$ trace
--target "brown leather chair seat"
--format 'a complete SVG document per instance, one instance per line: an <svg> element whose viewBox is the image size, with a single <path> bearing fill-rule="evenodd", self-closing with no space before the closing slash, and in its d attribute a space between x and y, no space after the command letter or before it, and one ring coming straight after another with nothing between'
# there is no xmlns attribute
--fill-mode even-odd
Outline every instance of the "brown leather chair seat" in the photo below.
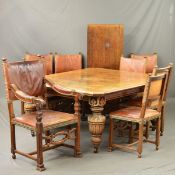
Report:
<svg viewBox="0 0 175 175"><path fill-rule="evenodd" d="M73 114L66 113L62 112L59 112L50 110L45 111L43 110L42 120L43 124L43 130L48 130L53 129L55 128L64 126L77 123L78 122L78 118ZM28 113L24 114L19 117L15 117L13 120L13 123L21 126L26 127L32 130L35 130L36 128L36 112L31 112L33 113Z"/></svg>
<svg viewBox="0 0 175 175"><path fill-rule="evenodd" d="M129 107L123 108L119 110L115 111L110 114L111 118L116 119L120 119L120 120L124 119L125 120L130 121L134 119L139 122L140 121L143 119L140 117L141 111L141 107L131 106ZM150 118L152 118L160 116L160 112L157 111L149 108L147 108L145 113L144 120L147 121L145 120L150 120Z"/></svg>

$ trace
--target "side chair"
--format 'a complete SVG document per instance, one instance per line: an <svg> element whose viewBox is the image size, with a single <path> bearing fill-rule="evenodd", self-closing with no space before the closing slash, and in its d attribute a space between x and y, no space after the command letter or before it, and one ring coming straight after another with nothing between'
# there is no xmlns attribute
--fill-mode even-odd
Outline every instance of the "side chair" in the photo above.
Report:
<svg viewBox="0 0 175 175"><path fill-rule="evenodd" d="M160 68L156 66L153 71L153 74L158 75L164 73L168 72L167 73L167 81L165 87L165 91L164 95L163 100L161 111L161 122L160 133L162 137L164 132L165 115L165 109L167 97L168 91L168 89L170 82L173 66L173 63L169 63L169 65L165 67ZM135 98L127 102L129 103L126 104L130 105L141 106L142 104L142 99L141 97ZM153 102L149 104L149 107L153 109L154 109L157 107L153 104L156 102ZM152 129L153 131L155 129L155 125L153 120L152 122ZM148 132L149 129L149 126L147 126L147 132ZM148 137L148 133L147 134L147 138Z"/></svg>
<svg viewBox="0 0 175 175"><path fill-rule="evenodd" d="M65 55L59 54L56 53L54 59L54 72L57 73L65 72L70 71L81 69L82 69L82 55L81 53L77 54L69 54Z"/></svg>
<svg viewBox="0 0 175 175"><path fill-rule="evenodd" d="M146 73L152 73L152 72L154 68L155 65L156 67L157 63L158 57L157 53L151 54L150 55L146 54L142 55L144 54L133 54L132 52L131 57L131 59L142 60L146 60Z"/></svg>
<svg viewBox="0 0 175 175"><path fill-rule="evenodd" d="M26 53L24 57L24 60L27 61L33 61L40 60L44 62L45 63L45 67L46 75L53 74L54 72L53 63L54 55L51 53L43 55L37 54Z"/></svg>
<svg viewBox="0 0 175 175"><path fill-rule="evenodd" d="M125 71L132 72L145 73L146 71L146 60L141 60L133 59L129 58L121 57L120 64L120 70Z"/></svg>
<svg viewBox="0 0 175 175"><path fill-rule="evenodd" d="M118 148L130 150L139 152L138 153L138 158L141 158L143 144L144 134L143 135L144 125L148 122L154 120L156 120L156 136L155 140L149 140L145 137L145 141L156 145L156 150L160 149L159 148L160 140L160 125L161 111L163 103L166 86L167 79L168 79L167 73L168 72L157 75L153 74L150 76L148 76L146 83L142 100L142 104L141 107L135 106L127 106L120 109L116 111L111 112L110 115L109 144L108 148L110 152L114 148ZM139 133L138 140L130 144L118 144L114 143L114 137L115 123L119 120L124 121L131 125L131 128L133 123L137 123L139 126L139 130L138 128ZM156 109L150 109L148 105L151 101L156 101ZM136 145L137 143L137 149L135 149L134 145Z"/></svg>

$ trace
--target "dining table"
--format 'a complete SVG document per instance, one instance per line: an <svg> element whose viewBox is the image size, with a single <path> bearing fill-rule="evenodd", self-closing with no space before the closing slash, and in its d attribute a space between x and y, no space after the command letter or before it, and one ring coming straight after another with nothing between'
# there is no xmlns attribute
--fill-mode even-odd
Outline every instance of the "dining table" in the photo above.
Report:
<svg viewBox="0 0 175 175"><path fill-rule="evenodd" d="M144 91L144 88L146 81L148 75L146 74L134 72L130 72L110 69L98 68L86 68L67 72L51 74L45 76L45 82L48 83L56 92L58 89L58 93L63 89L69 92L76 92L79 96L80 100L86 99L89 102L92 113L88 117L89 130L91 134L91 140L94 147L94 153L97 153L99 150L99 146L102 140L102 135L104 130L106 118L102 113L105 105L107 101L128 96L139 93Z"/></svg>

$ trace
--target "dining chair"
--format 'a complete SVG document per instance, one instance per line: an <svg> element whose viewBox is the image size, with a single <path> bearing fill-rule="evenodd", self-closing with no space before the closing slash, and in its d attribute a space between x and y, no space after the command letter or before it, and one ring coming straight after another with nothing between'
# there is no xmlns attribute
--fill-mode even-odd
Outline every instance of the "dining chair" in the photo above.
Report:
<svg viewBox="0 0 175 175"><path fill-rule="evenodd" d="M156 67L155 68L153 71L153 74L157 75L167 72L167 77L168 75L167 81L165 87L166 87L165 90L162 106L161 111L161 120L160 135L163 136L164 131L165 115L165 109L167 97L168 89L169 85L172 72L173 67L173 63L169 63L169 65L165 67L160 68ZM127 104L130 105L141 106L142 104L142 99L141 97L137 98L136 96L136 98L129 100ZM156 105L155 104L154 106L155 102L152 102L148 104L150 108L155 109L156 109ZM152 130L155 130L155 125L153 120L152 123ZM149 127L149 123L147 126L147 132L146 134L148 138Z"/></svg>
<svg viewBox="0 0 175 175"><path fill-rule="evenodd" d="M8 107L10 123L11 144L11 148L12 158L16 160L16 154L20 154L37 162L37 170L42 171L46 169L43 162L43 152L58 147L62 146L74 149L74 156L81 156L80 147L80 118L79 99L79 95L75 93L70 93L63 89L57 89L58 92L67 96L74 96L74 107L75 113L73 114L66 113L49 110L45 109L46 101L45 103L44 96L45 92L44 83L45 67L43 61L29 61L9 62L4 57L3 62L3 69L5 81ZM32 131L36 133L36 150L29 153L26 153L17 149L16 145L15 126L19 126ZM13 104L15 100L19 100L24 102L31 103L36 105L36 111L15 116ZM64 143L68 140L73 140L74 144ZM43 138L48 141L44 145L42 142ZM48 131L51 133L48 135L44 135ZM61 140L59 136L62 136ZM59 128L59 130L56 129ZM27 140L24 141L27 142Z"/></svg>
<svg viewBox="0 0 175 175"><path fill-rule="evenodd" d="M44 61L45 65L46 73L46 75L53 74L53 61L54 57L52 53L47 54L43 55L37 54L26 53L24 57L24 60L27 61L31 61L40 60Z"/></svg>
<svg viewBox="0 0 175 175"><path fill-rule="evenodd" d="M151 55L146 54L144 55L143 55L139 54L141 55L135 54L132 53L131 55L131 59L144 60L146 60L146 73L152 73L152 72L154 68L154 66L158 65L157 64L157 60L158 58L157 53L155 53Z"/></svg>
<svg viewBox="0 0 175 175"><path fill-rule="evenodd" d="M69 71L73 71L75 70L82 69L82 55L81 53L75 54L61 54L55 53L54 60L54 73L61 73ZM57 103L50 103L50 108L61 111L70 112L72 112L73 108L73 102L72 98L60 96L61 95L57 93L56 96L55 101L57 101Z"/></svg>
<svg viewBox="0 0 175 175"><path fill-rule="evenodd" d="M56 52L54 60L54 72L57 73L65 72L70 71L81 69L82 69L82 55L81 53L77 54L69 54L65 55L57 54Z"/></svg>
<svg viewBox="0 0 175 175"><path fill-rule="evenodd" d="M160 123L161 111L165 92L166 88L166 83L168 78L167 73L163 73L159 75L152 74L151 76L148 76L145 87L141 107L135 106L130 106L124 107L116 111L111 112L110 115L109 143L108 148L110 152L114 148L118 148L130 150L139 152L138 153L138 158L141 158L143 143L144 133L143 135L144 124L149 121L156 120L156 136L155 140L150 140L146 138L145 141L156 145L156 150L160 149L159 148L160 140ZM127 122L132 128L132 123L138 123L139 127L139 133L138 140L130 144L118 144L114 143L113 138L114 138L115 122L119 120ZM148 104L153 101L157 102L156 106L158 108L154 109L149 108ZM135 145L138 144L136 150L134 146Z"/></svg>
<svg viewBox="0 0 175 175"><path fill-rule="evenodd" d="M145 73L146 71L146 60L142 60L141 58L141 60L133 59L122 57L121 56L120 65L120 70L123 71L136 72L141 73Z"/></svg>

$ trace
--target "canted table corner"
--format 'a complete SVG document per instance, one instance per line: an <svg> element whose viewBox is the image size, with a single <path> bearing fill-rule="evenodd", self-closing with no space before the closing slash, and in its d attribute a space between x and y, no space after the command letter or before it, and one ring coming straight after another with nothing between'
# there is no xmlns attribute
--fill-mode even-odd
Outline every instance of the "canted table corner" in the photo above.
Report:
<svg viewBox="0 0 175 175"><path fill-rule="evenodd" d="M140 92L143 92L147 76L146 74L137 73L133 72L128 72L116 70L107 69L99 68L87 68L83 69L67 72L48 75L45 76L45 80L56 92L58 88L59 89L58 93L63 89L69 92L75 92L80 95L82 99L88 98L92 113L88 118L89 130L92 136L91 138L94 148L94 152L97 153L99 149L99 146L102 140L102 134L105 126L105 122L106 118L102 113L107 100L110 100L118 98Z"/></svg>

